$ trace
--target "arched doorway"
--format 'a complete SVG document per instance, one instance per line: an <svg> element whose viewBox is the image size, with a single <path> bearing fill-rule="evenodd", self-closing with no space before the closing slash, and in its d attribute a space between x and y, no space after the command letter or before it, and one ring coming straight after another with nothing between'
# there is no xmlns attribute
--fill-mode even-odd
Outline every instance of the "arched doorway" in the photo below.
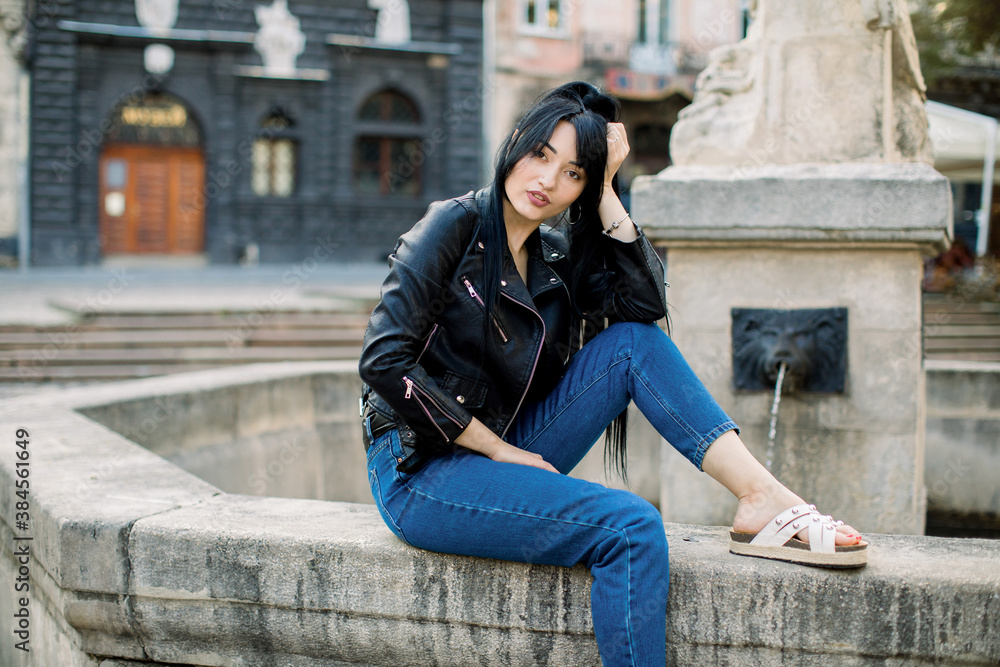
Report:
<svg viewBox="0 0 1000 667"><path fill-rule="evenodd" d="M199 254L204 248L205 169L200 130L182 101L168 94L154 93L120 104L112 114L110 126L99 166L99 219L102 254Z"/></svg>

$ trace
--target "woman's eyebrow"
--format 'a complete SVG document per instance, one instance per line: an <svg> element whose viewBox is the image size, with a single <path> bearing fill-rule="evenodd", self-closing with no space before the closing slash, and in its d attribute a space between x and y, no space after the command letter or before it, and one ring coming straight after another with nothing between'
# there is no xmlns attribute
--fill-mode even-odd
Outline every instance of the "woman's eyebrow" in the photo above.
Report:
<svg viewBox="0 0 1000 667"><path fill-rule="evenodd" d="M543 143L543 147L549 149L554 155L558 155L558 151L549 143L547 141ZM581 168L581 163L577 161L572 160L568 163Z"/></svg>

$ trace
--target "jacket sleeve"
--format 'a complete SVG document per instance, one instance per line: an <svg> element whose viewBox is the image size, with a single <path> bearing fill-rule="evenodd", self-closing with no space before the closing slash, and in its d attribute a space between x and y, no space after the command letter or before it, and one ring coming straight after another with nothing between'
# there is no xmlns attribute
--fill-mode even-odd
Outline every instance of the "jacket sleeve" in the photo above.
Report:
<svg viewBox="0 0 1000 667"><path fill-rule="evenodd" d="M457 200L433 203L423 218L408 232L401 237L389 259L390 271L381 288L381 300L372 313L365 335L359 366L360 377L424 440L452 442L470 423L472 415L429 376L419 363L420 353L434 327L435 315L455 299L449 292L450 279L471 239L473 223L471 213Z"/></svg>
<svg viewBox="0 0 1000 667"><path fill-rule="evenodd" d="M578 293L582 309L588 317L607 318L612 321L654 322L666 316L667 310L664 282L664 269L662 263L641 228L637 228L638 238L630 242L622 242L612 238L602 238L604 266L598 267L591 273Z"/></svg>

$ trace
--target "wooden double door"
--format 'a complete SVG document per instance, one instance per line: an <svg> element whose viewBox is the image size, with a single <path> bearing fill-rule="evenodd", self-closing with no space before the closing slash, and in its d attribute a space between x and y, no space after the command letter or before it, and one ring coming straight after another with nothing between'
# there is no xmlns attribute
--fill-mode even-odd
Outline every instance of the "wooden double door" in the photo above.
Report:
<svg viewBox="0 0 1000 667"><path fill-rule="evenodd" d="M145 145L113 144L106 147L100 159L99 212L100 235L103 254L199 254L204 249L204 211L206 206L204 157L201 148L151 146Z"/></svg>

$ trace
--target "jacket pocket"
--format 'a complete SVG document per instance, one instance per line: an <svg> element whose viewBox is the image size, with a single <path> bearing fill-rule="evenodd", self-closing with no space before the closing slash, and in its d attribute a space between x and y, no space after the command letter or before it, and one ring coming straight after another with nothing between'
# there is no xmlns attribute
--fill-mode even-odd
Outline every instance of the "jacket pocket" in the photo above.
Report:
<svg viewBox="0 0 1000 667"><path fill-rule="evenodd" d="M476 290L471 281L467 276L462 276L462 281L471 298L476 301L485 313L485 304L482 298ZM492 322L499 335L504 343L508 342L509 338L506 332L495 315L492 315Z"/></svg>
<svg viewBox="0 0 1000 667"><path fill-rule="evenodd" d="M486 404L487 392L487 385L483 382L447 370L441 383L442 389L467 409L481 408Z"/></svg>
<svg viewBox="0 0 1000 667"><path fill-rule="evenodd" d="M417 357L415 363L419 364L424 354L430 346L434 338L439 330L439 324L435 323L431 330L425 338L424 346L422 347L421 351Z"/></svg>

